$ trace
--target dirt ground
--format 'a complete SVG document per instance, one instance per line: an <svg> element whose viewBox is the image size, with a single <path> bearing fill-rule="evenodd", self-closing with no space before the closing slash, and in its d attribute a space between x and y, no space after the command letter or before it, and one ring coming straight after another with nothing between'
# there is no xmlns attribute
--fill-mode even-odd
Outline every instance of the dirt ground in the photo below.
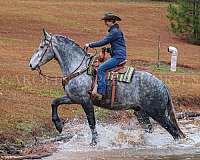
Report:
<svg viewBox="0 0 200 160"><path fill-rule="evenodd" d="M115 12L120 15L123 20L120 24L126 36L129 64L134 66L139 69L150 71L159 77L167 83L172 93L177 110L181 111L190 110L199 111L200 101L200 46L189 44L184 40L177 37L169 30L169 23L166 17L168 3L133 2L95 1L69 1L61 0L57 1L49 0L42 1L32 0L18 0L14 1L10 0L0 0L0 114L0 143L10 142L22 145L31 137L40 136L51 136L56 133L51 122L51 113L50 102L53 97L57 97L63 94L60 81L52 82L39 78L37 73L31 71L28 65L31 56L36 48L37 48L42 36L42 28L46 28L50 32L54 34L60 34L68 36L73 39L82 46L86 43L99 39L106 34L106 29L103 22L99 20L104 13L110 11ZM178 72L174 73L169 72L168 64L170 61L170 55L166 52L169 45L177 47L179 51L178 60ZM75 116L74 111L72 111L78 107L71 105L60 108L61 114L64 118L69 118ZM162 68L157 70L154 66L157 59L157 42L159 34L161 38L161 54ZM60 70L58 66L55 62L51 63L43 67L46 72L53 75L60 75Z"/></svg>

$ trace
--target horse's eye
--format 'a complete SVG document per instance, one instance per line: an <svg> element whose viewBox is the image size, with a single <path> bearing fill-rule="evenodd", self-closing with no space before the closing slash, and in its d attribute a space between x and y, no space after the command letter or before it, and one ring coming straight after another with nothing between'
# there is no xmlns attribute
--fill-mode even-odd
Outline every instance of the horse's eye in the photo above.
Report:
<svg viewBox="0 0 200 160"><path fill-rule="evenodd" d="M43 47L45 46L40 46L41 49L45 48Z"/></svg>

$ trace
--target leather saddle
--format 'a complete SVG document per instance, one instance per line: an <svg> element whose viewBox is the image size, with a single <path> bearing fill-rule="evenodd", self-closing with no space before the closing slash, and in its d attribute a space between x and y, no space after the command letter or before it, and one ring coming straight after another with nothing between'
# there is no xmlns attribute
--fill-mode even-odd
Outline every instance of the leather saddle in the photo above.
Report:
<svg viewBox="0 0 200 160"><path fill-rule="evenodd" d="M107 70L107 72L116 73L121 73L122 74L126 72L127 71L127 67L125 66L127 61L128 60L125 60L119 64L115 67L114 67L111 69ZM104 62L105 62L106 59L102 60L101 61L98 57L97 61L93 64L93 67L97 70L99 65Z"/></svg>
<svg viewBox="0 0 200 160"><path fill-rule="evenodd" d="M119 73L121 74L126 73L127 69L126 65L125 67L127 60L125 60L119 64L115 67L107 71L107 72L116 73L114 72Z"/></svg>
<svg viewBox="0 0 200 160"><path fill-rule="evenodd" d="M112 85L111 106L112 107L114 106L116 90L117 76L117 74L121 74L126 73L128 69L129 68L125 66L125 65L127 61L128 60L126 60L122 62L115 67L106 71L106 78L108 77L108 73L113 77L112 80ZM102 52L99 56L97 60L92 64L93 68L96 70L96 74L97 72L98 68L98 66L102 63L106 61L105 54L105 52ZM93 97L92 92L95 86L96 85L97 85L97 73L96 75L93 79L93 80L92 84L91 89L89 92L89 94L91 95L91 99Z"/></svg>

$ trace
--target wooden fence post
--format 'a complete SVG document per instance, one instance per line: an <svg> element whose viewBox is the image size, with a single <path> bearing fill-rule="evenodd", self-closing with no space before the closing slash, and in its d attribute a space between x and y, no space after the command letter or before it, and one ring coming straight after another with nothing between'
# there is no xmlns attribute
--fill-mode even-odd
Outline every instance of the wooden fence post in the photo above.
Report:
<svg viewBox="0 0 200 160"><path fill-rule="evenodd" d="M157 68L161 67L160 66L160 35L158 36L157 49Z"/></svg>

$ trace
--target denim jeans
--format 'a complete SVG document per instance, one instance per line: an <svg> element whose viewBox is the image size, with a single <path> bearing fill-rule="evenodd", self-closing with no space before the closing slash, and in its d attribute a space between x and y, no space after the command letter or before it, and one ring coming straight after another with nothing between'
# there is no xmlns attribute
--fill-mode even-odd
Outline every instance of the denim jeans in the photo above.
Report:
<svg viewBox="0 0 200 160"><path fill-rule="evenodd" d="M117 58L113 57L107 60L103 63L99 65L98 70L98 78L97 85L98 83L97 91L99 94L104 95L106 94L106 70L113 68L125 60L126 59L121 58Z"/></svg>

